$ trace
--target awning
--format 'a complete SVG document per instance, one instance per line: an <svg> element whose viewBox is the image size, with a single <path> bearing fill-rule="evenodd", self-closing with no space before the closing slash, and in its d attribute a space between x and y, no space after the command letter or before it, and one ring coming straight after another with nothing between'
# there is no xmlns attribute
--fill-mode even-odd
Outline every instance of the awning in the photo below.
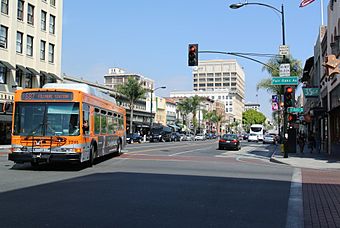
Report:
<svg viewBox="0 0 340 228"><path fill-rule="evenodd" d="M9 63L5 61L0 61L0 64L7 68L11 70L15 70L15 67L14 67Z"/></svg>
<svg viewBox="0 0 340 228"><path fill-rule="evenodd" d="M181 128L175 125L168 125L168 126L173 128L176 129L181 129Z"/></svg>
<svg viewBox="0 0 340 228"><path fill-rule="evenodd" d="M50 75L51 77L56 79L57 80L61 79L56 75L52 73L48 73L49 77Z"/></svg>
<svg viewBox="0 0 340 228"><path fill-rule="evenodd" d="M17 69L21 70L24 74L26 74L30 73L24 66L20 65L16 64L18 65L16 65Z"/></svg>
<svg viewBox="0 0 340 228"><path fill-rule="evenodd" d="M48 73L44 71L40 71L40 74L46 77L49 77L49 74Z"/></svg>
<svg viewBox="0 0 340 228"><path fill-rule="evenodd" d="M39 75L39 73L35 70L33 68L27 67L26 68L34 75Z"/></svg>

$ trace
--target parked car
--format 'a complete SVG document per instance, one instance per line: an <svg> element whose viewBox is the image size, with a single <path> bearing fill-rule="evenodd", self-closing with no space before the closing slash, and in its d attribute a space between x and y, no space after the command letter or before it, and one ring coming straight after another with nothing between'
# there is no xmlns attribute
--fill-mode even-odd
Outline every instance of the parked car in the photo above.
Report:
<svg viewBox="0 0 340 228"><path fill-rule="evenodd" d="M141 143L142 139L142 138L139 134L135 133L131 134L127 134L126 138L126 142L131 144L132 143L136 143L134 142Z"/></svg>
<svg viewBox="0 0 340 228"><path fill-rule="evenodd" d="M248 138L248 142L253 142L251 141L258 142L259 141L258 136L259 135L255 134L251 133L252 134L249 134Z"/></svg>
<svg viewBox="0 0 340 228"><path fill-rule="evenodd" d="M185 138L185 141L194 141L194 135L190 134L187 134Z"/></svg>
<svg viewBox="0 0 340 228"><path fill-rule="evenodd" d="M237 134L225 134L219 139L218 149L231 149L240 150L241 148L241 146L239 138Z"/></svg>
<svg viewBox="0 0 340 228"><path fill-rule="evenodd" d="M162 126L155 126L151 128L150 141L151 142L165 142L165 141L169 142L171 141L171 137L172 131L170 127Z"/></svg>
<svg viewBox="0 0 340 228"><path fill-rule="evenodd" d="M200 140L205 140L206 138L205 134L199 134L195 135L194 139L195 141Z"/></svg>
<svg viewBox="0 0 340 228"><path fill-rule="evenodd" d="M171 141L181 141L181 135L177 132L172 132L171 135Z"/></svg>
<svg viewBox="0 0 340 228"><path fill-rule="evenodd" d="M276 142L275 136L268 134L264 136L263 143L264 144L268 143L269 144L275 144Z"/></svg>

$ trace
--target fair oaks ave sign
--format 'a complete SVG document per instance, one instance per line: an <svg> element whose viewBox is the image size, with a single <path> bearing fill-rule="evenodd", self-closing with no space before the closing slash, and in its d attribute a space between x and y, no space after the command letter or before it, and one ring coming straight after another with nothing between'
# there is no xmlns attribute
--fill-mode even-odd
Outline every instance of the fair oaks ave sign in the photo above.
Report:
<svg viewBox="0 0 340 228"><path fill-rule="evenodd" d="M272 83L270 84L275 85L298 85L298 77L296 76L291 76L287 77L272 77Z"/></svg>

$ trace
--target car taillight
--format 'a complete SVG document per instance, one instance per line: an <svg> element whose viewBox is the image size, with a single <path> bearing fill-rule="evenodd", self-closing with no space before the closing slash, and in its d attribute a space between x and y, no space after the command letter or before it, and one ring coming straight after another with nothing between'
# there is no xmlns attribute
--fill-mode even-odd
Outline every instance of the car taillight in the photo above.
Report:
<svg viewBox="0 0 340 228"><path fill-rule="evenodd" d="M235 143L237 142L239 142L235 139L231 141Z"/></svg>
<svg viewBox="0 0 340 228"><path fill-rule="evenodd" d="M219 142L226 142L226 140L222 139L220 139Z"/></svg>

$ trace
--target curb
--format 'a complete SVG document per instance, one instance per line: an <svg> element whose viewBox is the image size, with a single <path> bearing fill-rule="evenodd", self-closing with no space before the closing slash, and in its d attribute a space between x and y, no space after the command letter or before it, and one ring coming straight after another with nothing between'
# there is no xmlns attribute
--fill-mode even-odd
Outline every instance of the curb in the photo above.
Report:
<svg viewBox="0 0 340 228"><path fill-rule="evenodd" d="M273 150L272 156L271 154L269 161L270 159L270 162L281 164L287 165L291 165L290 164L280 161L275 158L274 158L277 151L278 145L278 143L275 147L274 152Z"/></svg>

